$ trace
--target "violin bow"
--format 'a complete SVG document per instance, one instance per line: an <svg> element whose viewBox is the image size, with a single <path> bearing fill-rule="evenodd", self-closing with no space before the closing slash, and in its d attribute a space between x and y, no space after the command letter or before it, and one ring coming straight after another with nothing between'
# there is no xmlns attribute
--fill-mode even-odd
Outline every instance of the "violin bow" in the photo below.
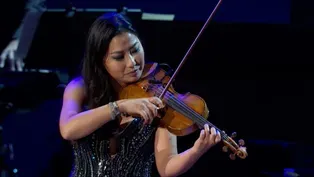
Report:
<svg viewBox="0 0 314 177"><path fill-rule="evenodd" d="M202 34L209 23L213 18L213 17L217 10L219 8L222 1L223 0L219 0L219 1L216 5L214 9L210 15L201 29L197 36L188 50L182 60L177 68L170 79L169 80L167 84L162 92L159 96L159 97L161 100L164 96L169 87L172 83L177 74L182 67L185 62L187 59L187 58L191 52L194 46L199 39L199 38Z"/></svg>

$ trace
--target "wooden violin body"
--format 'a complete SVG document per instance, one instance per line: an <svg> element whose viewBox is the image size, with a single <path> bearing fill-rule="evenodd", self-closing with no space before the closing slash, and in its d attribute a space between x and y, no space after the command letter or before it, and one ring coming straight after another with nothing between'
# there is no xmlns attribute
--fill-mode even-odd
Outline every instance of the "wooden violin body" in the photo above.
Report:
<svg viewBox="0 0 314 177"><path fill-rule="evenodd" d="M149 97L158 96L158 90L152 85L157 85L161 87L169 81L170 77L166 75L167 72L161 68L156 68L156 64L146 64L146 69L150 68L152 73L144 73L144 77L138 82L132 85L127 86L121 91L119 95L119 99L138 98L144 98ZM198 125L189 118L184 115L174 108L167 106L165 109L165 113L161 119L161 123L166 126L169 131L177 136L184 136L192 133L199 129ZM168 91L174 96L184 103L190 108L203 117L208 119L209 112L205 101L200 97L196 95L190 93L182 94L176 92L172 85ZM163 101L169 105L169 101L166 97ZM154 83L150 83L153 81Z"/></svg>

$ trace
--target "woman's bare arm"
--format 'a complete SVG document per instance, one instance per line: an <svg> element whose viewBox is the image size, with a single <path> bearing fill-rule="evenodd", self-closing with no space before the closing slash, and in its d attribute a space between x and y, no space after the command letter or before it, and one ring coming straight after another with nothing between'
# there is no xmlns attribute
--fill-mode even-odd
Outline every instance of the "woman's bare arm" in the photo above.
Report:
<svg viewBox="0 0 314 177"><path fill-rule="evenodd" d="M156 136L155 141L155 149L156 165L160 176L167 177L179 176L187 171L192 167L202 154L196 151L192 148L189 149L179 154L177 152L177 140L176 136L171 134L166 128L158 128L158 129L155 136Z"/></svg>
<svg viewBox="0 0 314 177"><path fill-rule="evenodd" d="M82 106L84 98L84 84L82 80L77 79L70 82L67 86L64 92L62 110L61 110L59 126L60 126L60 131L63 138L67 140L74 140L79 139L86 136L90 134L111 120L110 113L110 109L108 105L106 105L90 110L82 112Z"/></svg>

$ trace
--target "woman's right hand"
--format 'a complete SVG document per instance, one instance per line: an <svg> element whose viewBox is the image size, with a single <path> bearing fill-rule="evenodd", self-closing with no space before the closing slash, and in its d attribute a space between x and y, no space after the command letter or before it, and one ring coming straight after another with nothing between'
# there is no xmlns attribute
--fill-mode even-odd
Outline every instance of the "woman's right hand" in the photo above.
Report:
<svg viewBox="0 0 314 177"><path fill-rule="evenodd" d="M162 101L157 97L149 97L149 98L129 99L118 101L117 103L120 110L120 112L125 113L131 116L144 118L142 119L146 120L144 122L145 124L150 123L151 123L154 118L157 117L158 117L158 109L163 108L164 106Z"/></svg>

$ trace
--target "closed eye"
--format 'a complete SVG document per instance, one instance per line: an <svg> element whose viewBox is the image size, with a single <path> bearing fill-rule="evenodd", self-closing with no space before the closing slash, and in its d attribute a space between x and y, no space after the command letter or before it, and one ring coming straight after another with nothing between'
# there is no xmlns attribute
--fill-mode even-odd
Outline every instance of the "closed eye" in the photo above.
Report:
<svg viewBox="0 0 314 177"><path fill-rule="evenodd" d="M124 57L124 52L122 51L115 51L111 53L113 59L120 60L122 60ZM139 51L139 47L138 44L137 46L138 42L135 42L129 49L131 52L131 54L136 53Z"/></svg>

